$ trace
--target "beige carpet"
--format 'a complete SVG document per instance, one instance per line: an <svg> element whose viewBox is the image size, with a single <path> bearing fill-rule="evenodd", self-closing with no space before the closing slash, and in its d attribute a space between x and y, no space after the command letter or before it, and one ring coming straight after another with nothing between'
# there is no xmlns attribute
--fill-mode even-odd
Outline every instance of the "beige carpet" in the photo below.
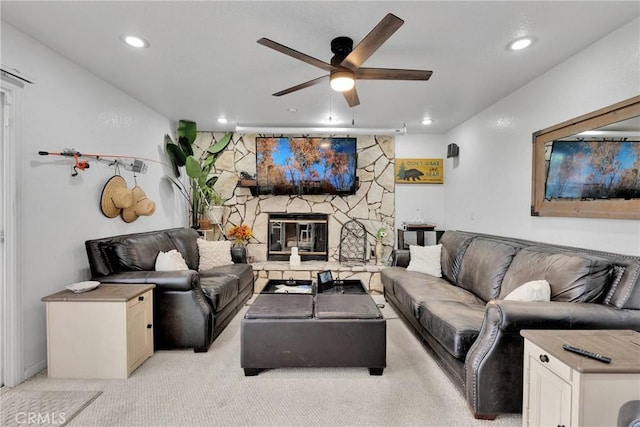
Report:
<svg viewBox="0 0 640 427"><path fill-rule="evenodd" d="M387 367L382 376L369 376L367 368L304 368L267 370L254 377L245 377L239 363L240 319L244 312L237 316L213 344L208 353L195 353L186 350L157 352L126 380L72 380L48 379L44 372L15 388L34 390L102 390L103 394L73 419L69 426L486 426L497 427L522 425L520 415L499 416L495 421L478 421L473 418L464 399L389 305L382 309L386 317L388 334Z"/></svg>
<svg viewBox="0 0 640 427"><path fill-rule="evenodd" d="M52 391L26 390L24 386L12 389L4 388L0 394L0 425L5 426L37 425L44 426L65 426L81 411L94 401L102 393L93 391Z"/></svg>

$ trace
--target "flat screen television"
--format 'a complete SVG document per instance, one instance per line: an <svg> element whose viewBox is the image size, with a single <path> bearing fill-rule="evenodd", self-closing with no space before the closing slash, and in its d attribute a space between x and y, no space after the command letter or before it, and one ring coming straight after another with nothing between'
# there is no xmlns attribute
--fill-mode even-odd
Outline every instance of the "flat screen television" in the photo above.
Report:
<svg viewBox="0 0 640 427"><path fill-rule="evenodd" d="M326 194L347 195L356 193L356 138L345 137L341 138L281 137L257 137L256 142L257 170L257 186L259 194L317 195Z"/></svg>

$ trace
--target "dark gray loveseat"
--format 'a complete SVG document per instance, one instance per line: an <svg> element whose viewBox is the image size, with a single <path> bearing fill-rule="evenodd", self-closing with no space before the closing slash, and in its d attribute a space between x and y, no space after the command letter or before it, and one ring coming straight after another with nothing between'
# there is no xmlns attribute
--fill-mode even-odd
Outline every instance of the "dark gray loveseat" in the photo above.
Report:
<svg viewBox="0 0 640 427"><path fill-rule="evenodd" d="M409 251L395 251L394 266L383 270L381 276L385 297L418 334L447 374L464 394L475 417L493 419L497 414L522 412L523 340L519 333L522 329L640 329L640 258L489 235L447 230L442 237L441 263L443 278L404 269L410 262ZM513 290L528 281L545 279L551 286L551 302L526 302L502 300Z"/></svg>
<svg viewBox="0 0 640 427"><path fill-rule="evenodd" d="M197 240L199 236L196 230L185 228L170 229L88 240L85 244L93 280L108 283L152 283L156 285L154 292L154 349L193 348L196 352L207 351L214 339L218 336L253 293L254 279L252 267L243 259L233 259L234 264L217 267L203 272L198 272L199 259ZM190 269L185 271L154 271L156 259L159 252L166 252L174 249L179 250Z"/></svg>

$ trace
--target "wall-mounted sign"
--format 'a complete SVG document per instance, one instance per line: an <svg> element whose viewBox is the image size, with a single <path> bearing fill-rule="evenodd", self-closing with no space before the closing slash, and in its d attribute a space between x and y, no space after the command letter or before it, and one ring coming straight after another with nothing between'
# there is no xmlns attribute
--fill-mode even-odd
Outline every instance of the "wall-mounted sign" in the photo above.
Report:
<svg viewBox="0 0 640 427"><path fill-rule="evenodd" d="M395 164L395 182L401 184L442 184L444 176L443 162L443 158L431 159L419 159L397 158Z"/></svg>

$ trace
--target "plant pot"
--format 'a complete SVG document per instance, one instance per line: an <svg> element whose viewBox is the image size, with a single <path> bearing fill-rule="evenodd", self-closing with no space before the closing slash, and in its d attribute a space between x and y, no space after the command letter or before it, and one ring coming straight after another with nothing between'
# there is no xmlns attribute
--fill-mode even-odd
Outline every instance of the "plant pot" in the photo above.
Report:
<svg viewBox="0 0 640 427"><path fill-rule="evenodd" d="M201 218L199 221L198 226L199 224L199 229L203 230L207 230L211 228L211 221L207 218Z"/></svg>
<svg viewBox="0 0 640 427"><path fill-rule="evenodd" d="M224 211L225 207L223 206L213 206L208 210L207 211L207 215L209 218L212 224L219 224L223 222Z"/></svg>
<svg viewBox="0 0 640 427"><path fill-rule="evenodd" d="M245 246L241 244L236 245L232 246L231 250L232 258L235 262L240 262L246 263L247 261L247 251Z"/></svg>

